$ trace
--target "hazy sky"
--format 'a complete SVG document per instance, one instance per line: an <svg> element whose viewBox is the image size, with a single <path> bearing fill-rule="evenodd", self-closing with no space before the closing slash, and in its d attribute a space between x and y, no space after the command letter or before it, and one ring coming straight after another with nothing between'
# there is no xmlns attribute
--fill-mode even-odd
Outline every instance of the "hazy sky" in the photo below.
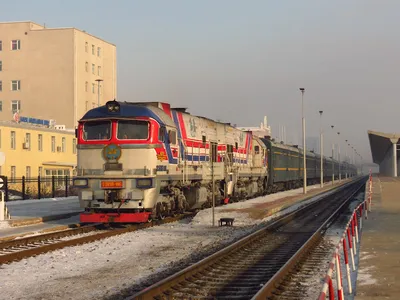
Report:
<svg viewBox="0 0 400 300"><path fill-rule="evenodd" d="M400 55L399 25L400 0L366 1L325 1L317 0L235 1L231 0L197 1L143 1L63 0L7 1L1 0L0 21L17 21L30 20L51 27L76 27L116 44L118 64L118 99L125 101L164 101L176 106L187 106L191 113L246 126L257 126L266 114L274 136L278 136L278 124L285 125L288 142L301 143L301 95L298 87L305 87L306 136L319 136L319 110L324 110L325 148L330 152L333 133L329 125L335 125L343 141L347 138L367 161L371 161L367 129L388 132L398 132L399 101ZM341 145L342 158L344 153L344 141Z"/></svg>

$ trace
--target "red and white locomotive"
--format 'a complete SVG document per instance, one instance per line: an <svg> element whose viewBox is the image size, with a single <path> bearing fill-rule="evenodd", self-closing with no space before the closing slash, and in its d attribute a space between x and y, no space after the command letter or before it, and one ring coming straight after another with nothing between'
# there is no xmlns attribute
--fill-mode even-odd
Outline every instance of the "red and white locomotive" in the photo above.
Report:
<svg viewBox="0 0 400 300"><path fill-rule="evenodd" d="M215 204L266 194L268 179L267 149L265 144L256 136L227 124L218 122L202 117L194 116L179 108L172 109L169 104L158 102L138 103L120 102L114 101L108 102L103 106L89 110L79 122L77 131L78 153L77 176L74 180L74 186L79 187L79 197L81 205L86 211L80 215L80 222L119 222L128 223L145 222L188 210L212 206L212 176L215 181L214 190Z"/></svg>

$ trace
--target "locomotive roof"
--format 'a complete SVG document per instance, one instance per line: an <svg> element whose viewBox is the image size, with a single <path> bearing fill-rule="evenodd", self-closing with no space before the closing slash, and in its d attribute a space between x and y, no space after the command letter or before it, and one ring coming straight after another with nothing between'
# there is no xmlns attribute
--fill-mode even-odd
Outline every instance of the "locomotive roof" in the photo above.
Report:
<svg viewBox="0 0 400 300"><path fill-rule="evenodd" d="M120 109L118 113L113 112L109 112L106 105L95 108L88 111L81 119L81 121L97 119L113 119L124 118L145 117L149 117L154 119L162 125L171 126L175 127L175 125L171 118L161 109L155 106L150 103L138 103L122 102L118 102Z"/></svg>

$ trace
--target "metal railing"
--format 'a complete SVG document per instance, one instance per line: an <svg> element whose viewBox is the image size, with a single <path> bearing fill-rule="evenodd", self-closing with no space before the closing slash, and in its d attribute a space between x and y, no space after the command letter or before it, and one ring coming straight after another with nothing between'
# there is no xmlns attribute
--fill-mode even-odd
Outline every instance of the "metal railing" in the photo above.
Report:
<svg viewBox="0 0 400 300"><path fill-rule="evenodd" d="M51 198L60 197L78 196L77 189L73 187L73 177L67 176L56 176L49 176L41 177L42 176L28 178L24 176L20 178L15 178L5 177L4 184L5 201Z"/></svg>

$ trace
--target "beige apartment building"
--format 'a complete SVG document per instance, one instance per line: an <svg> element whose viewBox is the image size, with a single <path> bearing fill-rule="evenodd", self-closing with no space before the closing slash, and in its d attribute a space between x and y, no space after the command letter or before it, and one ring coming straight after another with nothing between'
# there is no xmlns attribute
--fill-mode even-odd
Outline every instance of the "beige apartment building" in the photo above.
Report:
<svg viewBox="0 0 400 300"><path fill-rule="evenodd" d="M87 110L102 104L109 100L116 98L116 46L76 28L48 28L32 22L14 22L0 23L0 120L5 121L13 120L16 116L46 120L54 124L68 128L74 128L79 120Z"/></svg>

